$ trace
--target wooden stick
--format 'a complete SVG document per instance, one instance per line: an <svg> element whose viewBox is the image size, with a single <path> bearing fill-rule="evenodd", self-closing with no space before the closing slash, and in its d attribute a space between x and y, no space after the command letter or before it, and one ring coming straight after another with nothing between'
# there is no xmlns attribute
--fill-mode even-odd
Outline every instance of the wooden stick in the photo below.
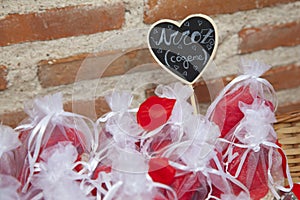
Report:
<svg viewBox="0 0 300 200"><path fill-rule="evenodd" d="M193 93L190 98L192 106L193 106L194 110L194 115L197 115L198 113L198 111L196 101L195 94L193 91ZM193 86L194 85L190 84L189 85L192 89L194 91Z"/></svg>

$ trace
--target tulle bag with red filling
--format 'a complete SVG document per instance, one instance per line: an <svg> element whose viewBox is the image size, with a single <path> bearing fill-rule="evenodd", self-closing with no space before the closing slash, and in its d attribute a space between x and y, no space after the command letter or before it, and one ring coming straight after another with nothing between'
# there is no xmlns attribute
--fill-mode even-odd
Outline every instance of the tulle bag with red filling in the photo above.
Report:
<svg viewBox="0 0 300 200"><path fill-rule="evenodd" d="M229 144L223 156L226 168L226 172L244 184L249 190L251 199L258 200L264 197L268 192L270 190L276 198L280 198L277 192L279 190L287 192L291 189L283 187L284 181L284 175L287 175L290 186L291 188L293 184L287 166L283 167L282 156L279 152L280 148L276 143L277 139L277 136L273 128L273 124L276 120L273 112L263 99L256 98L251 105L241 102L239 103L239 107L244 116L238 124L232 131L233 139L230 141L219 139L224 143ZM240 189L233 186L235 194L239 193Z"/></svg>
<svg viewBox="0 0 300 200"><path fill-rule="evenodd" d="M53 95L46 96L42 98L37 98L27 104L25 110L29 117L16 128L20 133L20 139L22 143L21 147L16 150L16 154L23 157L24 163L19 163L19 165L23 167L18 177L22 185L22 192L26 192L31 183L32 176L39 171L37 163L41 162L41 155L45 149L52 147L61 142L71 142L76 149L78 154L77 160L81 160L84 156L84 155L96 150L98 142L95 142L94 133L95 126L91 120L83 116L73 113L67 112L63 110L62 94L58 93ZM83 168L78 167L78 171Z"/></svg>
<svg viewBox="0 0 300 200"><path fill-rule="evenodd" d="M265 104L269 106L273 110L275 110L277 105L277 100L275 92L272 85L265 79L259 77L272 67L256 61L242 61L240 68L241 74L234 79L227 85L225 87L211 104L208 109L206 116L212 121L216 123L219 127L221 131L221 138L232 139L231 131L239 122L244 116L242 112L239 107L239 103L242 102L248 104L252 104L255 98L259 98L265 101Z"/></svg>

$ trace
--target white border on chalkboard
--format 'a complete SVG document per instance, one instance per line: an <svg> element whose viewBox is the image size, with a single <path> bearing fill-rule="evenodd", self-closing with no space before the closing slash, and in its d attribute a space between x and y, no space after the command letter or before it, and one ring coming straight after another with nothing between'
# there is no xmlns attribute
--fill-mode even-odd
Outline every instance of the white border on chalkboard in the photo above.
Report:
<svg viewBox="0 0 300 200"><path fill-rule="evenodd" d="M148 32L147 40L148 48L149 48L152 55L158 64L169 73L177 79L178 79L184 83L189 85L193 85L202 75L205 70L210 64L214 57L218 47L218 32L217 27L214 21L209 16L202 14L193 14L188 16L180 22L168 19L163 19L156 22L151 26ZM160 61L156 56L152 50L149 40L150 38L150 33L153 28L158 24L165 22L171 23L179 27L184 24L184 22L193 17L200 17L205 19L209 21L212 25L214 29L215 33L215 43L213 51L208 61L202 70L196 78L191 82L188 81L175 74L162 63Z"/></svg>

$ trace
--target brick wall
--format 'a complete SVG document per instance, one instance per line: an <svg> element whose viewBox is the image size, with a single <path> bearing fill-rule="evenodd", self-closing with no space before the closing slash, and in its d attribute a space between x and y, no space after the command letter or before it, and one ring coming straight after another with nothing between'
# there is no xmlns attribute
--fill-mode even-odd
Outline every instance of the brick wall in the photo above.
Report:
<svg viewBox="0 0 300 200"><path fill-rule="evenodd" d="M206 86L221 81L224 85L236 75L238 63L241 58L257 59L271 65L272 69L263 76L275 86L279 99L279 106L278 113L299 108L300 102L300 12L300 2L295 0L234 0L230 1L218 0L183 0L179 1L167 0L108 0L104 1L94 0L71 0L63 4L56 0L39 1L29 0L27 1L3 1L0 13L0 121L4 124L14 126L27 116L23 111L23 104L36 96L59 92L64 94L66 110L77 112L95 118L108 111L108 107L103 98L106 93L113 89L121 89L130 90L135 96L134 104L138 105L146 96L152 94L154 86L160 83L164 84L176 81L155 63L146 46L146 35L151 23L163 18L168 18L180 21L189 14L202 13L210 15L215 21L219 30L219 47L214 62L218 70L208 69L205 73L205 81L202 79L194 85L200 106L203 112L211 100Z"/></svg>

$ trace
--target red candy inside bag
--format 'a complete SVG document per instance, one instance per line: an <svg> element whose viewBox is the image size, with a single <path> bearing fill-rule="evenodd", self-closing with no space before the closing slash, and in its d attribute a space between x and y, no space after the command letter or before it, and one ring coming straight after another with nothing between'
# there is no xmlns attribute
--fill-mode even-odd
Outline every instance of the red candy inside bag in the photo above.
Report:
<svg viewBox="0 0 300 200"><path fill-rule="evenodd" d="M176 171L174 168L169 165L168 160L167 158L152 158L149 162L149 171L148 173L151 177L153 181L161 183L167 185L171 185L174 181L174 179Z"/></svg>
<svg viewBox="0 0 300 200"><path fill-rule="evenodd" d="M166 123L170 117L174 106L176 101L175 99L162 98L154 96L150 97L146 101L141 104L139 109L137 113L137 120L138 124L146 130L151 131Z"/></svg>
<svg viewBox="0 0 300 200"><path fill-rule="evenodd" d="M212 104L208 110L207 117L217 124L221 131L221 141L220 150L223 155L223 161L226 166L226 172L245 185L249 192L252 199L258 200L264 197L270 189L273 193L279 185L283 184L283 180L286 176L285 155L276 143L276 134L272 126L275 121L276 95L272 85L266 80L259 77L271 67L257 63L247 63L242 66L243 75L237 76L233 81L228 84ZM242 189L233 184L233 190L235 195L239 195ZM273 180L269 179L271 175ZM270 173L268 177L268 170Z"/></svg>
<svg viewBox="0 0 300 200"><path fill-rule="evenodd" d="M198 199L205 199L209 190L206 184L206 179L203 175L201 180L198 176L202 175L198 173L198 174L189 173L184 175L177 177L172 185L178 195L179 200L188 200L197 198Z"/></svg>
<svg viewBox="0 0 300 200"><path fill-rule="evenodd" d="M228 91L224 96L218 103L215 108L212 114L211 120L218 125L221 131L221 138L229 138L228 133L241 121L244 116L244 115L241 110L240 111L239 105L241 102L247 104L252 104L255 98L263 98L259 96L253 97L253 95L251 92L251 87L248 85L245 86L242 86L237 89L234 91ZM274 112L274 106L271 101L269 101L265 99L265 104L271 108Z"/></svg>
<svg viewBox="0 0 300 200"><path fill-rule="evenodd" d="M239 107L239 102L243 102L249 104L253 103L253 98L250 92L249 87L241 87L236 90L237 91L232 92L228 92L219 102L216 106L216 107L212 115L212 121L216 123L219 127L221 131L221 135L220 137L224 138L232 128L236 126L238 123L244 116Z"/></svg>
<svg viewBox="0 0 300 200"><path fill-rule="evenodd" d="M39 154L40 156L42 154L43 150L53 146L59 143L60 142L71 142L74 147L76 147L78 154L78 160L81 160L81 156L84 152L85 150L85 146L83 145L85 141L83 141L84 137L83 133L81 133L73 128L62 127L62 126L57 125L51 132L49 137L48 138L44 138L42 142L43 144L39 150ZM19 180L24 184L26 181L29 174L28 162L26 156L25 158L24 167L21 172L19 176ZM25 148L26 147L32 130L30 131L25 131L21 132L20 136L20 140L23 144ZM82 167L78 166L75 168L79 171ZM40 157L38 156L36 163L40 161Z"/></svg>
<svg viewBox="0 0 300 200"><path fill-rule="evenodd" d="M240 170L240 174L238 175L237 179L242 183L248 188L250 193L251 199L255 200L259 200L264 197L268 193L269 189L268 184L268 177L267 173L268 165L268 150L263 148L258 152L251 151L247 156ZM235 176L243 156L245 152L245 149L237 147L233 147L233 153L236 153L238 156L230 162L229 166L228 171L232 176ZM241 188L240 188L233 184L233 190L236 196L241 192L242 192Z"/></svg>
<svg viewBox="0 0 300 200"><path fill-rule="evenodd" d="M77 130L73 128L69 128L63 127L63 128L62 132L57 126L54 130L52 135L45 146L45 148L47 148L56 144L59 142L65 141L69 141L72 142L73 146L75 146L79 154L81 154L83 153L85 148L83 144L87 143L85 142L87 141L82 141L84 138L83 133L81 133Z"/></svg>
<svg viewBox="0 0 300 200"><path fill-rule="evenodd" d="M59 142L70 141L77 149L79 154L83 153L85 147L84 146L85 141L81 141L84 139L84 135L77 130L73 128L71 128L60 126L56 126L53 130L50 137L49 136L48 140L46 139L43 141L43 145L41 149L42 152L43 150L44 149L50 147L57 144ZM19 137L20 141L24 144L27 142L30 135L30 131L22 131Z"/></svg>
<svg viewBox="0 0 300 200"><path fill-rule="evenodd" d="M243 61L240 67L242 74L238 76L229 83L212 103L208 110L207 117L217 124L221 131L221 138L225 138L230 140L232 136L227 134L243 119L244 115L239 108L239 104L243 103L248 105L252 104L255 99L259 99L265 102L266 105L269 106L272 111L274 111L277 105L277 101L275 92L272 86L268 81L264 79L259 77L269 69L272 67L256 61Z"/></svg>
<svg viewBox="0 0 300 200"><path fill-rule="evenodd" d="M16 150L16 155L18 155L22 167L19 171L18 179L24 187L25 192L30 184L31 176L39 172L33 172L35 163L42 161L40 156L46 149L51 148L61 142L70 142L76 149L78 156L77 161L85 159L83 154L89 152L90 150L91 141L93 137L87 123L84 118L79 115L63 111L62 106L62 96L58 94L51 96L47 96L36 100L32 102L32 106L27 110L29 117L26 121L17 128L20 132L19 138L22 144L23 145ZM83 166L77 165L74 170L80 171Z"/></svg>

